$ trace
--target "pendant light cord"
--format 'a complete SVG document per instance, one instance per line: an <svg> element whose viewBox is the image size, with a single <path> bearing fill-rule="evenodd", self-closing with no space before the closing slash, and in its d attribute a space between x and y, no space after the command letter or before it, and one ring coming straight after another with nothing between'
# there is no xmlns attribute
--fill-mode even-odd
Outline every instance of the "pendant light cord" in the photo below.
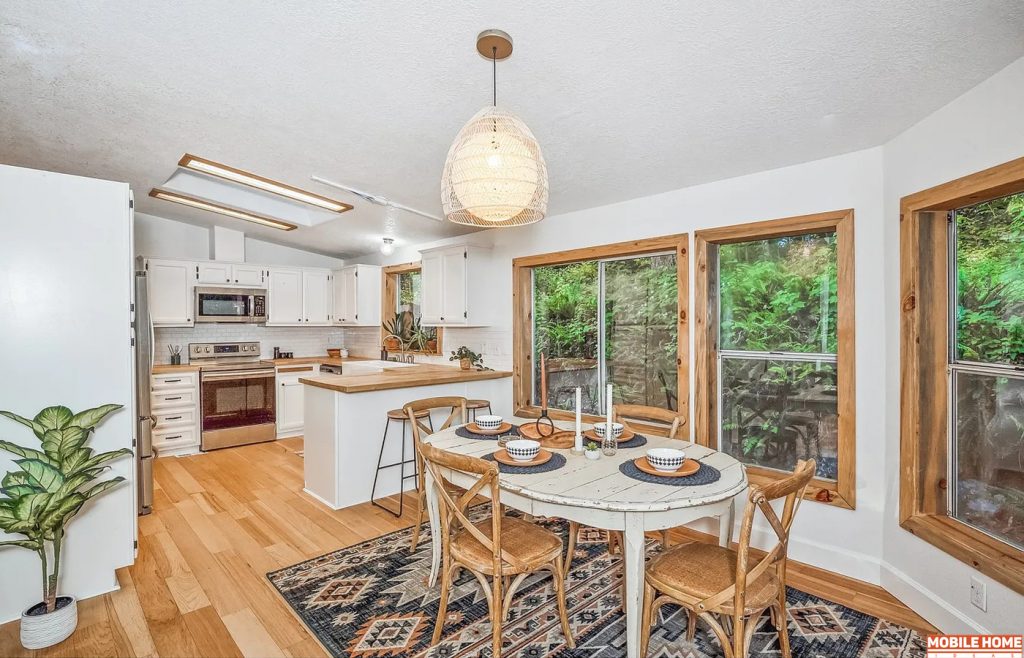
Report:
<svg viewBox="0 0 1024 658"><path fill-rule="evenodd" d="M492 78L493 100L493 104L496 108L496 46L492 46Z"/></svg>

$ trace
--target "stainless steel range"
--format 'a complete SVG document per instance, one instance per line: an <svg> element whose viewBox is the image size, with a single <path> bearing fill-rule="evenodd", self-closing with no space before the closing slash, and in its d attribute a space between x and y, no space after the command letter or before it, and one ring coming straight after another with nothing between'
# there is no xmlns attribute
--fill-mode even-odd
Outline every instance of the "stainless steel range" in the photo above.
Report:
<svg viewBox="0 0 1024 658"><path fill-rule="evenodd" d="M260 360L260 344L256 342L239 343L189 343L189 362L200 366L202 431L201 447L204 451L274 440L276 436L275 368Z"/></svg>

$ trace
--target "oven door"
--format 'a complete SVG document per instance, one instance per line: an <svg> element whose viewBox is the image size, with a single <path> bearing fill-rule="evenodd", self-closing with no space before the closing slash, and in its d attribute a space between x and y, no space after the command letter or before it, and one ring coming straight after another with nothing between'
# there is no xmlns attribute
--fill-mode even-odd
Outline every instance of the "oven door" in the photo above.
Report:
<svg viewBox="0 0 1024 658"><path fill-rule="evenodd" d="M275 374L273 369L201 372L202 450L208 450L273 440L276 436L275 395Z"/></svg>
<svg viewBox="0 0 1024 658"><path fill-rule="evenodd" d="M206 288L196 287L195 292L195 322L231 322L246 323L254 321L254 296L253 291L245 289L217 288Z"/></svg>

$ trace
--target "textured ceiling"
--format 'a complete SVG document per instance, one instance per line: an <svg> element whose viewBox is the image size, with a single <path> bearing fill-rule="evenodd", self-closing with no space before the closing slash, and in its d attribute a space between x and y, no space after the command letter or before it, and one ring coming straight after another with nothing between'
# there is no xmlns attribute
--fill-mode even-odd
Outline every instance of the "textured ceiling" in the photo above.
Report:
<svg viewBox="0 0 1024 658"><path fill-rule="evenodd" d="M175 2L47 2L3 0L0 12L0 162L130 182L142 212L208 225L215 223L239 228L238 222L147 197L148 190L172 176L177 159L187 151L351 202L357 209L328 222L288 233L244 225L248 235L343 257L373 250L385 228L382 209L308 180L315 173L432 213L440 213L439 182L446 150L462 124L490 100L490 65L474 51L475 35L494 26L512 34L516 53L498 68L498 103L521 115L540 141L549 165L551 215L878 145L1024 54L1024 3L1010 0L931 0L674 2L490 2L445 0L425 3L296 1L239 3L206 0ZM463 229L399 212L399 242L422 243Z"/></svg>

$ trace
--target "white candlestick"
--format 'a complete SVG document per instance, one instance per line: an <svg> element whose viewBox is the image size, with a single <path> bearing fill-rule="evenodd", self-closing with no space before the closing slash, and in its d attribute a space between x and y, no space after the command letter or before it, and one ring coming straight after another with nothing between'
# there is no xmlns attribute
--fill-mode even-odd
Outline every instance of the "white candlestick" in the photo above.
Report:
<svg viewBox="0 0 1024 658"><path fill-rule="evenodd" d="M612 396L613 392L611 383L607 384L606 405L606 434L610 434L612 431Z"/></svg>
<svg viewBox="0 0 1024 658"><path fill-rule="evenodd" d="M582 401L581 388L576 386L575 395L575 436L574 447L576 451L582 451L583 447L583 442L581 428L581 405Z"/></svg>

